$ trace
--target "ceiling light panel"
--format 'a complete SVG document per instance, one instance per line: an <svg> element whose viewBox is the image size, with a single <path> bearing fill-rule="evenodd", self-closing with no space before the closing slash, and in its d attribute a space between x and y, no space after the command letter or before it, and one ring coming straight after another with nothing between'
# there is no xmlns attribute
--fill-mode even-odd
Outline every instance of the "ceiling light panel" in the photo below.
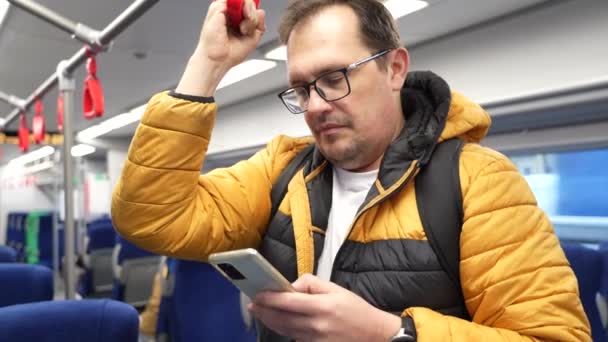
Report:
<svg viewBox="0 0 608 342"><path fill-rule="evenodd" d="M386 8L388 9L395 19L398 19L412 13L422 10L428 6L428 2L419 0L388 0L383 2Z"/></svg>
<svg viewBox="0 0 608 342"><path fill-rule="evenodd" d="M224 77L218 86L218 90L253 76L271 69L277 66L277 63L272 61L257 59L251 59L240 64L232 68Z"/></svg>

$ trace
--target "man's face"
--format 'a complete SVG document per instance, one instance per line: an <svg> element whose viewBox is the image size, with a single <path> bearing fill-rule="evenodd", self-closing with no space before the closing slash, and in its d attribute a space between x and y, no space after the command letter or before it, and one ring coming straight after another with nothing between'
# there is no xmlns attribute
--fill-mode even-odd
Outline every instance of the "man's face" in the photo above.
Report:
<svg viewBox="0 0 608 342"><path fill-rule="evenodd" d="M352 92L346 97L334 102L327 102L311 87L308 108L305 119L323 155L336 166L352 171L367 171L378 167L378 162L386 148L399 133L403 125L403 118L395 87L391 83L391 73L373 60L347 73ZM379 51L371 51L362 42L358 19L354 11L346 6L332 6L298 24L292 32L288 42L288 69L290 86L304 85L311 82L323 73L341 68L370 56ZM385 57L390 62L391 55Z"/></svg>

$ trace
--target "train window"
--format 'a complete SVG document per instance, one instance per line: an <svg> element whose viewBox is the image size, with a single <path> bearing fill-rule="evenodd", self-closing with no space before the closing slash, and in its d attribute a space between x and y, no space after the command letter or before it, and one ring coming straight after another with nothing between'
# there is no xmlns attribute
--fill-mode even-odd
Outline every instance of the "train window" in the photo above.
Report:
<svg viewBox="0 0 608 342"><path fill-rule="evenodd" d="M538 201L540 207L544 209L550 217L554 225L556 232L560 238L585 242L596 242L608 240L608 149L587 150L551 153L518 154L509 156L527 180Z"/></svg>

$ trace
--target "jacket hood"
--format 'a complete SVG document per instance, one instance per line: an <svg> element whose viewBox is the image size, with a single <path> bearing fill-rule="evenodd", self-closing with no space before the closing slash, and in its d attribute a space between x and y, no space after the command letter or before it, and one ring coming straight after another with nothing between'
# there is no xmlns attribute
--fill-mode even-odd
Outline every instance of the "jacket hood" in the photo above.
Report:
<svg viewBox="0 0 608 342"><path fill-rule="evenodd" d="M444 79L429 71L409 72L402 91L402 106L406 117L405 132L408 141L414 142L418 140L427 141L427 143L435 143L458 137L467 142L478 143L485 137L491 124L490 115L479 105L457 92L452 92Z"/></svg>
<svg viewBox="0 0 608 342"><path fill-rule="evenodd" d="M407 132L413 136L436 136L439 131L438 142L457 137L467 142L473 142L477 143L486 136L491 124L490 115L480 106L458 92L451 92L447 83L440 77L429 71L409 72L401 93L401 100L406 118Z"/></svg>
<svg viewBox="0 0 608 342"><path fill-rule="evenodd" d="M379 173L379 178L385 187L397 181L413 160L419 160L419 165L424 166L430 159L436 145L445 140L458 137L467 142L479 142L486 134L490 125L490 116L478 105L457 93L452 93L447 83L440 77L429 71L409 73L401 93L402 106L406 120L404 128L399 136L389 147L385 153Z"/></svg>
<svg viewBox="0 0 608 342"><path fill-rule="evenodd" d="M445 140L458 137L467 142L478 142L485 137L491 123L490 115L480 106L459 93L451 91L447 83L440 77L429 71L409 72L401 94L402 106L406 120L404 129L386 153L393 151L402 155L405 153L409 159L420 159L424 162L429 157L436 144Z"/></svg>

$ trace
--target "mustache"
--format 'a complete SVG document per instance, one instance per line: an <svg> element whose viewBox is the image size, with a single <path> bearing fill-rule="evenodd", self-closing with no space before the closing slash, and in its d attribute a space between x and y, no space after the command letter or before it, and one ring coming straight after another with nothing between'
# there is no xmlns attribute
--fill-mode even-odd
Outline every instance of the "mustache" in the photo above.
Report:
<svg viewBox="0 0 608 342"><path fill-rule="evenodd" d="M352 120L347 117L342 118L326 116L320 116L315 119L313 127L318 131L323 129L327 127L335 126L348 127L352 127Z"/></svg>

